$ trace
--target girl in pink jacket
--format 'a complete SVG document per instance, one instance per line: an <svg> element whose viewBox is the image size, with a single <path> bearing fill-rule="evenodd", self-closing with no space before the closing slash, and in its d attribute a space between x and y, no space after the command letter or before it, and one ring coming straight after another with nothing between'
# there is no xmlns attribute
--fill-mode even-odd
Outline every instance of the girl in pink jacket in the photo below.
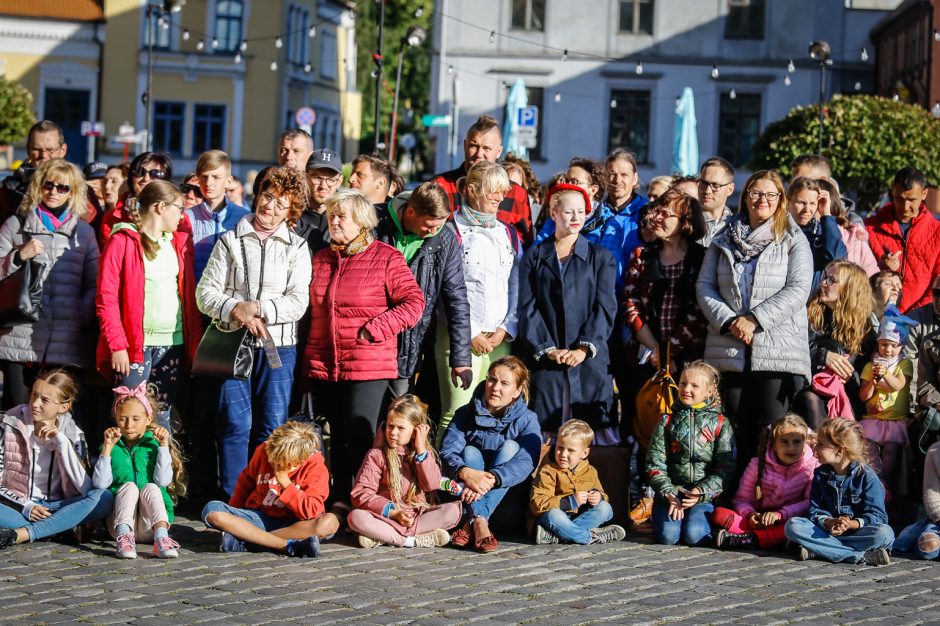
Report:
<svg viewBox="0 0 940 626"><path fill-rule="evenodd" d="M436 490L441 486L441 472L437 454L429 444L430 423L426 412L415 396L408 394L395 399L390 405L387 413L384 436L380 433L358 472L351 494L353 507L348 519L350 529L359 534L359 546L369 548L384 544L406 547L430 547L446 545L451 539L447 530L457 525L461 518L462 506L459 501L433 506L426 501L425 492Z"/></svg>
<svg viewBox="0 0 940 626"><path fill-rule="evenodd" d="M757 457L752 458L741 479L738 490L732 504L733 510L719 507L714 510L713 522L721 528L716 537L717 548L769 549L785 542L784 523L792 517L806 516L809 506L810 489L815 469L819 464L807 442L809 429L804 420L796 414L789 413L772 422L762 435Z"/></svg>

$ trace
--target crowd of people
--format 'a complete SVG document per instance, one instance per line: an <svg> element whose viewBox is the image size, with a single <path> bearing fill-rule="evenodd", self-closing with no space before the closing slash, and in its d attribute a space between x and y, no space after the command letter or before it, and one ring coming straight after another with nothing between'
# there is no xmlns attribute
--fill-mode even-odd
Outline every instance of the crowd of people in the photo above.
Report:
<svg viewBox="0 0 940 626"><path fill-rule="evenodd" d="M321 543L347 527L361 546L498 548L490 517L507 499L528 493L526 520L535 543L607 543L625 538L607 492L632 486L607 484L588 459L592 446L624 446L637 469L630 523L651 525L656 542L739 549L792 547L799 557L886 565L891 550L929 560L940 555L940 443L930 446L940 429L940 222L926 205L928 180L913 166L896 172L888 201L865 218L841 192L823 155L798 156L787 182L774 170L753 172L735 197L735 168L719 156L705 160L697 176L656 176L642 193L635 154L616 148L603 162L581 155L542 186L525 160L504 153L498 121L484 114L466 132L463 164L408 191L392 165L372 155L356 156L346 177L340 157L295 128L279 139L279 161L242 185L224 151L209 150L177 186L170 154L144 151L126 165L71 165L60 127L42 120L28 133L26 162L0 186L0 361L3 431L0 443L0 548L83 529L102 519L121 558L136 558L138 541L151 541L157 558L179 556L169 532L180 498L203 503L202 521L220 532L220 550L265 549L299 557L318 557Z"/></svg>

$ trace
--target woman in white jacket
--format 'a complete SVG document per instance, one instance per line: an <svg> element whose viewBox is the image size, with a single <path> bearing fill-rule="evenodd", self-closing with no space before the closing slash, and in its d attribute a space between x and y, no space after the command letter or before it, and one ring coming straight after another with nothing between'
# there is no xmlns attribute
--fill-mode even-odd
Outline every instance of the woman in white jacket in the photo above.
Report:
<svg viewBox="0 0 940 626"><path fill-rule="evenodd" d="M273 430L286 422L296 360L297 324L308 308L311 262L306 241L294 233L292 228L306 206L308 187L303 174L286 167L273 169L262 184L254 206L254 213L242 219L234 230L226 232L215 246L197 287L196 296L199 310L219 322L223 330L247 328L254 338L255 347L253 369L247 380L227 379L222 383L218 400L217 427L221 487L229 496L233 492L239 473L247 465L251 449L266 440ZM281 362L272 364L261 342L269 335Z"/></svg>

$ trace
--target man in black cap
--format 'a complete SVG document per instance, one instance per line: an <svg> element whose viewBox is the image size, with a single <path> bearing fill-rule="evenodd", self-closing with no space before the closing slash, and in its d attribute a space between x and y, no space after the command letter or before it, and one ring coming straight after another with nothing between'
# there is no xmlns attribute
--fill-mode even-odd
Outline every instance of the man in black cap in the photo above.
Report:
<svg viewBox="0 0 940 626"><path fill-rule="evenodd" d="M338 189L343 180L341 159L337 153L327 149L321 149L313 152L306 165L306 173L310 189L310 194L307 207L302 214L295 229L296 233L307 240L311 255L328 245L329 239L327 219L325 213L325 200Z"/></svg>

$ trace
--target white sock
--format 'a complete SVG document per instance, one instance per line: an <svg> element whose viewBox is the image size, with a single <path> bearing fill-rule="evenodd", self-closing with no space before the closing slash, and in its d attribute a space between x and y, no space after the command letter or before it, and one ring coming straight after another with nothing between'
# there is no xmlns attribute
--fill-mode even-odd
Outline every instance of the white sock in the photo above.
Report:
<svg viewBox="0 0 940 626"><path fill-rule="evenodd" d="M411 536L405 538L404 542L403 547L413 548L416 547L416 541L415 537Z"/></svg>

